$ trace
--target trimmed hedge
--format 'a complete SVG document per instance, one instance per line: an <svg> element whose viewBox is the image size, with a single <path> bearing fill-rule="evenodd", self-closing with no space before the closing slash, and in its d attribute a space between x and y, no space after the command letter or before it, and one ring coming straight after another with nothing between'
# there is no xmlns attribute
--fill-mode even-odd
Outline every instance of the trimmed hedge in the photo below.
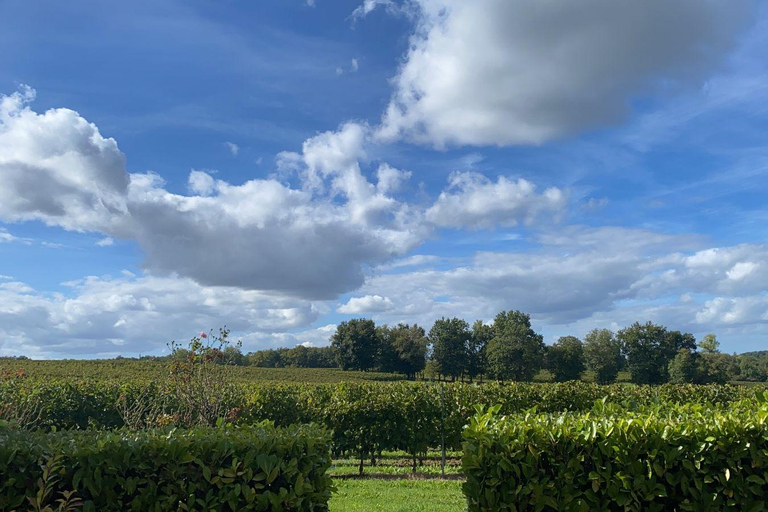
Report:
<svg viewBox="0 0 768 512"><path fill-rule="evenodd" d="M296 426L284 429L264 423L244 428L203 428L187 430L129 432L77 431L41 433L10 430L0 431L0 510L28 510L28 498L36 497L45 466L53 467L52 491L47 499L50 504L69 491L83 502L82 511L87 512L213 510L220 511L328 511L327 504L333 490L331 478L325 474L331 463L328 435L323 428L314 426Z"/></svg>
<svg viewBox="0 0 768 512"><path fill-rule="evenodd" d="M592 413L536 414L499 416L497 407L475 416L464 433L463 470L467 478L464 489L470 511L710 511L731 510L760 511L765 509L768 498L768 408L762 396L760 406L753 400L735 404L729 409L696 406L659 406L633 411L601 404Z"/></svg>
<svg viewBox="0 0 768 512"><path fill-rule="evenodd" d="M349 453L373 459L377 453L390 450L406 450L415 459L423 455L427 449L440 446L443 435L449 449L460 449L462 440L461 431L473 416L475 404L502 404L501 413L510 414L525 411L533 407L542 412L583 411L591 409L596 400L604 398L609 402L645 405L656 403L676 403L727 404L755 396L763 388L730 386L664 385L654 387L616 384L607 386L581 382L538 384L519 383L451 384L404 383L282 384L241 385L231 404L232 416L226 420L245 425L268 419L280 426L302 423L319 423L333 431L332 442L334 454ZM121 428L124 424L118 411L121 397L131 403L143 397L154 403L164 404L167 413L173 414L174 398L164 394L162 386L148 387L140 384L90 380L14 384L0 383L0 409L5 396L9 400L40 404L41 412L39 426L44 429Z"/></svg>

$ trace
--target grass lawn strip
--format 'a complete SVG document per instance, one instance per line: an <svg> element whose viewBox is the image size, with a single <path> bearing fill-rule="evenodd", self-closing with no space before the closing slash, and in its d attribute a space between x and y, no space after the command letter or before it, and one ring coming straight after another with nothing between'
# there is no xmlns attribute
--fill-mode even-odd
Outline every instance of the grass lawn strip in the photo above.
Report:
<svg viewBox="0 0 768 512"><path fill-rule="evenodd" d="M457 480L413 479L352 479L334 480L338 491L330 500L330 512L465 512L466 502L461 489L462 481Z"/></svg>

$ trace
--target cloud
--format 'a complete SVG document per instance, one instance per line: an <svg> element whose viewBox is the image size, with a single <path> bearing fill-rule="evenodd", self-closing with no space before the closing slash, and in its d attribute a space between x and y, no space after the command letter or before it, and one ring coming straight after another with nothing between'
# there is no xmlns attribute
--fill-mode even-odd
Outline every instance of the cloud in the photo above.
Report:
<svg viewBox="0 0 768 512"><path fill-rule="evenodd" d="M377 191L384 194L398 191L402 183L410 179L413 174L409 171L404 171L396 169L385 163L382 163L376 171L377 181L376 187Z"/></svg>
<svg viewBox="0 0 768 512"><path fill-rule="evenodd" d="M225 144L233 156L237 156L239 152L240 148L238 145L232 142L227 141Z"/></svg>
<svg viewBox="0 0 768 512"><path fill-rule="evenodd" d="M359 62L357 58L353 58L352 60L351 58L350 68L350 72L357 72L359 69Z"/></svg>
<svg viewBox="0 0 768 512"><path fill-rule="evenodd" d="M0 227L0 243L8 243L16 241L18 238L11 234L4 228Z"/></svg>
<svg viewBox="0 0 768 512"><path fill-rule="evenodd" d="M100 247L105 247L114 245L114 239L110 237L106 237L97 241L95 244L96 245Z"/></svg>
<svg viewBox="0 0 768 512"><path fill-rule="evenodd" d="M105 139L93 125L69 109L55 109L38 115L26 105L33 93L18 93L3 98L0 131L0 221L40 220L69 230L99 232L106 237L136 240L143 250L145 270L162 275L182 275L208 286L234 286L246 289L273 290L307 298L331 298L362 285L364 266L380 264L404 254L419 245L429 233L420 211L388 195L391 189L408 174L384 170L380 188L367 180L360 168L369 128L350 122L335 131L324 132L304 142L301 153L282 154L278 162L298 175L300 188L293 188L273 179L256 179L237 185L214 179L206 172L192 171L189 177L190 196L168 192L162 178L153 172L127 174L124 157L113 139Z"/></svg>
<svg viewBox="0 0 768 512"><path fill-rule="evenodd" d="M349 299L348 302L337 308L337 312L345 314L361 314L378 313L388 311L394 309L394 303L387 297L383 297L379 295L367 295L362 297L354 297Z"/></svg>
<svg viewBox="0 0 768 512"><path fill-rule="evenodd" d="M614 227L592 228L571 226L535 236L523 251L478 252L470 258L406 258L378 267L358 293L360 298L385 297L391 301L393 307L367 313L381 323L416 322L427 326L441 316L491 320L500 310L519 309L531 314L537 327L550 336L569 334L582 335L594 327L622 328L636 321L650 320L695 333L718 332L729 345L743 349L759 346L768 333L768 247L759 243L707 249L705 238L689 235L669 235L648 230Z"/></svg>
<svg viewBox="0 0 768 512"><path fill-rule="evenodd" d="M286 298L271 294L228 287L204 287L186 278L126 277L114 279L91 277L68 284L72 294L44 294L20 282L0 281L0 354L53 357L85 355L98 357L118 354L161 353L170 340L188 340L194 333L226 324L236 337L242 337L247 351L263 347L255 340L297 329L306 329L328 309L324 304Z"/></svg>
<svg viewBox="0 0 768 512"><path fill-rule="evenodd" d="M380 7L384 7L389 11L398 9L394 1L392 0L364 0L364 2L355 9L350 16L353 22L362 18L363 18L375 10Z"/></svg>
<svg viewBox="0 0 768 512"><path fill-rule="evenodd" d="M427 210L426 215L427 219L437 226L459 228L466 227L475 229L492 228L499 226L513 226L521 222L531 224L540 214L549 213L558 217L564 212L568 201L566 193L557 188L549 188L541 194L536 193L534 184L524 179L512 181L500 175L495 183L481 174L472 172L453 172L449 178L449 189L441 193L434 205Z"/></svg>
<svg viewBox="0 0 768 512"><path fill-rule="evenodd" d="M211 175L203 171L191 170L188 180L188 186L191 193L203 196L208 196L212 194L216 187L215 182Z"/></svg>
<svg viewBox="0 0 768 512"><path fill-rule="evenodd" d="M571 227L546 235L536 235L534 249L520 251L476 253L472 258L443 261L440 266L428 266L441 260L414 261L420 266L403 271L392 263L381 268L382 273L373 275L359 291L364 295L388 297L397 307L380 316L383 321L414 321L428 323L442 316L458 316L471 319L490 319L500 310L514 308L531 313L538 321L553 325L565 324L589 317L600 311L614 310L621 301L640 299L653 299L686 289L686 286L655 287L653 281L667 270L681 266L677 251L694 249L703 242L695 237L662 234L640 229ZM737 292L749 292L749 288L743 288Z"/></svg>
<svg viewBox="0 0 768 512"><path fill-rule="evenodd" d="M591 196L588 201L584 202L581 206L582 210L592 213L601 210L607 206L609 202L609 199L605 197L598 199Z"/></svg>
<svg viewBox="0 0 768 512"><path fill-rule="evenodd" d="M401 138L440 147L447 145L498 145L535 144L619 122L628 115L633 100L646 94L699 85L720 63L752 12L751 0L653 0L638 2L631 0L592 0L576 3L560 0L543 3L520 0L413 0L419 11L417 26L406 57L394 81L396 87L377 134L385 140ZM387 3L374 0L361 4L352 15L356 19Z"/></svg>
<svg viewBox="0 0 768 512"><path fill-rule="evenodd" d="M130 217L126 200L129 178L125 171L125 159L113 138L103 138L97 127L69 109L52 109L41 115L31 111L27 105L34 97L34 91L24 87L22 91L0 98L0 218L11 222L37 220L52 226L59 226L69 230L109 232L124 236L129 233L127 222Z"/></svg>

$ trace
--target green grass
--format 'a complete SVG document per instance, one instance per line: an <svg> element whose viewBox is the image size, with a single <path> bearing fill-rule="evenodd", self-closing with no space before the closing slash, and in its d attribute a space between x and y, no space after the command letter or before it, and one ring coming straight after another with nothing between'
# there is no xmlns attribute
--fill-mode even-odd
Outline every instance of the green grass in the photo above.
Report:
<svg viewBox="0 0 768 512"><path fill-rule="evenodd" d="M339 491L330 499L330 512L462 512L466 510L465 500L461 488L462 482L457 480L418 480L354 479L338 480L334 481Z"/></svg>
<svg viewBox="0 0 768 512"><path fill-rule="evenodd" d="M377 458L376 465L372 466L369 459L364 462L364 475L371 477L396 475L407 478L412 475L412 460L407 453L400 451L386 452ZM417 466L417 477L425 476L432 477L441 475L441 454L439 450L430 450L422 463ZM343 457L335 459L328 473L333 476L359 476L359 459ZM449 451L446 454L446 462L445 475L450 476L461 475L461 452Z"/></svg>

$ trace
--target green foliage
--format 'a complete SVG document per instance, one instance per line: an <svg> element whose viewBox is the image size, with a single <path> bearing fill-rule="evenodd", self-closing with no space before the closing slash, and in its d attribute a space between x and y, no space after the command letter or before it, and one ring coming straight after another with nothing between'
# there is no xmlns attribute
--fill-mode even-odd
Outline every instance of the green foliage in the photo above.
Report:
<svg viewBox="0 0 768 512"><path fill-rule="evenodd" d="M731 380L731 375L734 373L732 369L737 361L731 356L724 353L700 353L697 362L697 375L696 382L700 384L725 384Z"/></svg>
<svg viewBox="0 0 768 512"><path fill-rule="evenodd" d="M390 338L395 353L397 357L395 365L391 370L407 375L409 379L414 379L416 374L424 370L426 362L426 356L428 340L425 332L423 328L415 324L411 326L407 324L399 324L390 330Z"/></svg>
<svg viewBox="0 0 768 512"><path fill-rule="evenodd" d="M38 426L42 409L42 404L39 398L25 393L23 385L28 376L21 368L14 371L0 369L0 422L19 428L33 428Z"/></svg>
<svg viewBox="0 0 768 512"><path fill-rule="evenodd" d="M594 329L585 336L584 345L584 353L586 368L595 373L595 381L601 384L607 384L615 381L619 372L622 358L621 353L621 344L615 337L613 332L607 329Z"/></svg>
<svg viewBox="0 0 768 512"><path fill-rule="evenodd" d="M379 348L375 323L368 319L354 319L339 324L336 331L331 338L331 345L335 352L335 356L339 367L345 370L369 370L375 367Z"/></svg>
<svg viewBox="0 0 768 512"><path fill-rule="evenodd" d="M622 350L627 359L627 363L632 377L632 381L639 384L658 384L668 381L668 365L681 349L696 350L696 339L689 333L684 334L679 331L668 331L665 327L648 322L644 324L636 323L618 332L617 338L621 344Z"/></svg>
<svg viewBox="0 0 768 512"><path fill-rule="evenodd" d="M742 358L739 364L739 371L740 379L744 381L755 382L765 382L767 374L765 363L762 364L757 358Z"/></svg>
<svg viewBox="0 0 768 512"><path fill-rule="evenodd" d="M709 354L720 353L719 348L720 344L717 339L715 334L707 334L698 344L698 348L702 353Z"/></svg>
<svg viewBox="0 0 768 512"><path fill-rule="evenodd" d="M242 356L239 349L242 344L231 345L228 339L229 330L222 327L217 335L212 331L192 338L187 349L183 348L174 342L170 345L172 352L167 394L173 399L173 424L188 427L199 425L213 426L222 418L232 419L236 414L242 399L240 390L232 381L230 368L235 364L237 358Z"/></svg>
<svg viewBox="0 0 768 512"><path fill-rule="evenodd" d="M37 503L41 496L44 501L57 494L68 500L81 499L83 512L218 510L222 511L300 511L325 510L333 488L331 478L325 474L331 463L327 433L316 426L300 426L280 429L265 423L245 428L197 428L192 430L148 431L137 433L97 431L66 431L47 433L0 431L0 510L21 510L27 501ZM43 494L35 482L44 482Z"/></svg>
<svg viewBox="0 0 768 512"><path fill-rule="evenodd" d="M558 339L558 341L548 348L546 357L548 368L552 373L556 382L561 382L580 379L581 374L585 369L583 343L577 338L573 336L566 336Z"/></svg>
<svg viewBox="0 0 768 512"><path fill-rule="evenodd" d="M477 415L465 431L463 469L467 479L464 489L470 511L583 511L598 510L621 511L669 511L764 510L768 485L768 408L764 402L757 407L753 401L732 404L730 410L716 407L658 405L633 411L601 402L588 414L525 414L506 417L497 415L498 408Z"/></svg>
<svg viewBox="0 0 768 512"><path fill-rule="evenodd" d="M472 326L471 333L467 350L467 374L471 380L476 378L486 371L487 363L487 345L494 336L493 326L484 324L481 320L477 320Z"/></svg>
<svg viewBox="0 0 768 512"><path fill-rule="evenodd" d="M5 370L14 372L23 371L26 375L25 381L47 382L67 380L71 382L87 380L139 383L148 383L168 376L168 359L149 359L71 360L24 360L0 358L0 374ZM344 371L335 367L335 360L332 368L260 367L254 366L241 366L227 367L228 376L235 384L247 384L257 382L291 382L324 383L373 381L391 381L404 380L404 376L388 373L374 372Z"/></svg>
<svg viewBox="0 0 768 512"><path fill-rule="evenodd" d="M536 333L531 327L530 316L519 311L500 312L494 320L493 329L494 337L488 343L486 351L488 375L499 380L531 381L533 377L543 366L544 345L542 336Z"/></svg>
<svg viewBox="0 0 768 512"><path fill-rule="evenodd" d="M417 464L427 449L440 446L443 435L449 448L458 449L461 444L461 432L472 416L475 404L501 404L503 413L512 414L535 407L541 412L584 411L590 409L596 400L605 399L611 403L651 404L656 403L678 403L727 404L746 398L754 398L762 387L675 385L650 386L616 385L604 386L572 380L566 383L531 384L527 383L487 383L483 385L461 383L439 384L401 382L388 383L295 384L261 383L238 386L242 399L236 415L225 420L236 425L246 425L269 419L280 426L314 422L325 426L332 431L332 443L335 454L345 453L369 460L381 451L405 450ZM29 400L42 404L39 426L43 428L142 428L173 423L174 397L166 394L167 388L128 383L100 382L92 380L79 382L25 382L23 386L15 388L17 400ZM168 404L164 412L138 408L130 419L120 411L123 403Z"/></svg>
<svg viewBox="0 0 768 512"><path fill-rule="evenodd" d="M447 319L442 318L435 322L428 335L429 341L432 345L431 359L435 362L435 369L439 375L450 377L454 379L464 374L466 370L467 358L467 350L471 337L469 326L466 321L458 318Z"/></svg>
<svg viewBox="0 0 768 512"><path fill-rule="evenodd" d="M679 350L677 355L670 361L668 369L669 379L669 383L677 384L692 383L696 381L697 375L697 369L698 355L690 350L684 348Z"/></svg>

